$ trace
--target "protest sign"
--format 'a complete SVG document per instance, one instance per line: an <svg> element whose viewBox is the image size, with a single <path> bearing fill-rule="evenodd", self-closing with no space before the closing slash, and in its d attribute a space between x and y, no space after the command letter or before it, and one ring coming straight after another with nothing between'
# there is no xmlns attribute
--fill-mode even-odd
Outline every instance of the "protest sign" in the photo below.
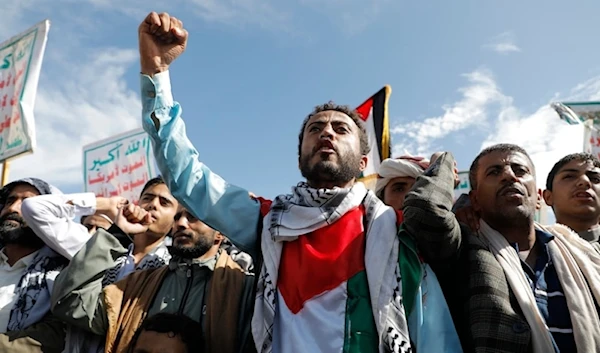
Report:
<svg viewBox="0 0 600 353"><path fill-rule="evenodd" d="M141 129L136 129L83 147L83 172L85 192L93 192L99 197L122 196L135 203L139 200L139 196L146 182L157 175L150 141L145 131Z"/></svg>
<svg viewBox="0 0 600 353"><path fill-rule="evenodd" d="M36 146L35 127L33 112L39 76L50 24L49 20L44 20L31 28L8 40L0 45L0 162L4 162L8 159L24 153L32 152Z"/></svg>

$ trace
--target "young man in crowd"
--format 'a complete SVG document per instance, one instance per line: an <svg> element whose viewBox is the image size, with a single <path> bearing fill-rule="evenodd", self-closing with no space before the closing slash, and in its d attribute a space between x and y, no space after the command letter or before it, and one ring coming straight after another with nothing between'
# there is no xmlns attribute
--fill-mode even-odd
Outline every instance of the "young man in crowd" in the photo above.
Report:
<svg viewBox="0 0 600 353"><path fill-rule="evenodd" d="M577 153L565 156L554 165L547 178L546 189L543 194L544 199L547 205L551 206L556 218L556 222L567 226L576 232L584 239L590 242L596 249L600 251L599 239L600 235L600 160L594 155L587 153Z"/></svg>
<svg viewBox="0 0 600 353"><path fill-rule="evenodd" d="M105 224L106 230L112 233L126 249L114 258L109 269L103 273L101 285L106 286L120 280L133 271L160 267L168 263L171 256L168 251L166 239L171 229L178 204L169 191L161 178L154 178L147 182L141 191L140 200L137 206L120 197L107 198L97 197L92 193L86 193L66 195L48 195L33 197L25 201L23 206L25 217L32 228L48 243L60 243L65 251L63 255L70 260L95 236L89 233L88 229L76 221L77 216L94 217L98 215L106 215L114 220L120 207L125 216L138 217L144 214L146 224L125 232L113 225ZM95 353L104 351L104 338L73 327L68 327L66 345L69 352ZM62 312L59 304L55 310L58 316L78 315L79 307L68 307L69 313Z"/></svg>

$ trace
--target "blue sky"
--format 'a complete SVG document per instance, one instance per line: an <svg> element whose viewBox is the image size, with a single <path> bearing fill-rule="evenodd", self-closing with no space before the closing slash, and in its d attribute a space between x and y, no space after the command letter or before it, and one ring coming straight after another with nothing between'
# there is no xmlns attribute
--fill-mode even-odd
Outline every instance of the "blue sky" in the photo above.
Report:
<svg viewBox="0 0 600 353"><path fill-rule="evenodd" d="M538 180L543 180L552 164L565 154L582 150L582 127L565 125L547 105L555 100L592 100L600 98L600 63L594 28L600 8L598 1L580 1L567 7L560 1L446 1L412 2L396 0L173 0L169 2L152 0L22 0L0 4L0 42L47 17L52 21L35 109L38 138L37 153L13 161L10 178L35 175L54 183L67 192L82 191L81 146L140 126L137 26L149 11L166 11L182 19L190 35L187 52L170 68L175 98L182 104L188 133L205 163L229 181L269 198L286 191L300 180L297 164L297 134L302 120L315 105L331 100L356 106L387 83L393 87L389 110L395 156L405 152L428 155L440 149L454 152L460 169L466 169L483 146L498 142L519 143L533 155L538 171Z"/></svg>

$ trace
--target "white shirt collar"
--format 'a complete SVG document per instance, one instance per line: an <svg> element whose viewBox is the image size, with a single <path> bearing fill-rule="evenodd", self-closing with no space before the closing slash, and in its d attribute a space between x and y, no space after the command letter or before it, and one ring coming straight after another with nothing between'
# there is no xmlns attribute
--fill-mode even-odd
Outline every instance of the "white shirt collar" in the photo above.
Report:
<svg viewBox="0 0 600 353"><path fill-rule="evenodd" d="M21 258L12 266L11 267L8 263L8 258L5 253L3 247L0 251L0 264L2 264L8 266L12 268L21 267L25 267L25 268L29 267L32 263L36 255L38 254L39 250L37 250L30 254Z"/></svg>

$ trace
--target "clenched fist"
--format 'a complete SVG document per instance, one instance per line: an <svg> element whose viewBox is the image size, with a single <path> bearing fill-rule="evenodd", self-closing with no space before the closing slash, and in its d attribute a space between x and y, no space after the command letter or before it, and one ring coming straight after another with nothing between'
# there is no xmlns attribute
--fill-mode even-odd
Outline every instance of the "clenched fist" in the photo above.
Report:
<svg viewBox="0 0 600 353"><path fill-rule="evenodd" d="M183 27L182 21L165 13L158 14L155 12L151 12L140 25L138 30L139 38L139 46L141 69L142 73L150 76L168 70L170 64L184 52L187 43L188 33Z"/></svg>
<svg viewBox="0 0 600 353"><path fill-rule="evenodd" d="M460 183L459 173L458 170L456 161L454 161L454 188L456 188ZM433 164L439 157L445 153L446 152L437 152L433 154L430 159L430 164Z"/></svg>
<svg viewBox="0 0 600 353"><path fill-rule="evenodd" d="M151 214L139 206L132 204L128 204L125 206L120 208L117 216L114 223L126 233L132 235L143 233L147 231L149 226L152 222Z"/></svg>

